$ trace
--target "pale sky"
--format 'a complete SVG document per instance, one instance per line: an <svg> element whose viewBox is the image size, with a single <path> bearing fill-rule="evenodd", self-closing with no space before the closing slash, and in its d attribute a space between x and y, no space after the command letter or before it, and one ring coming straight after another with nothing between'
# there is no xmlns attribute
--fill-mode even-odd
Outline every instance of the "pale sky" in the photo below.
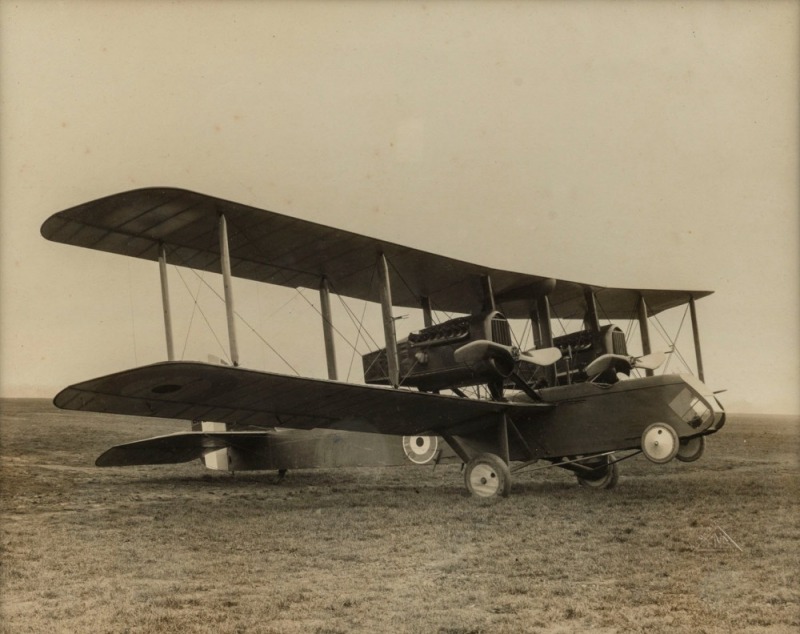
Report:
<svg viewBox="0 0 800 634"><path fill-rule="evenodd" d="M59 210L119 191L156 184L182 187L489 266L607 286L715 290L697 304L707 381L731 411L799 413L800 371L800 190L798 186L799 4L795 2L181 2L70 2L0 2L0 396L51 396L70 383L166 358L157 264L46 242L38 232L43 220ZM318 303L314 294L235 281L239 312L301 373L324 377L324 354L318 316L303 298ZM177 349L187 359L222 353L188 295L202 288L200 303L225 344L224 312L191 271L171 269ZM288 368L242 324L242 365L284 372ZM339 366L346 376L353 351L339 341ZM338 304L335 320L356 339L348 318ZM689 360L694 357L685 324L680 347ZM419 327L416 314L397 330ZM663 318L677 327L683 313ZM351 302L352 311L360 315L364 304Z"/></svg>

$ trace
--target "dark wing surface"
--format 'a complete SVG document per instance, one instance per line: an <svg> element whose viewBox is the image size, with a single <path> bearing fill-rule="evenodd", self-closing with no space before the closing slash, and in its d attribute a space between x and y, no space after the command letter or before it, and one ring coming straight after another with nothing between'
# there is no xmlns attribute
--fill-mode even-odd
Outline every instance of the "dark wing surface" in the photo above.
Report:
<svg viewBox="0 0 800 634"><path fill-rule="evenodd" d="M502 403L423 393L414 391L291 376L195 362L164 362L133 369L91 380L65 388L54 400L55 406L65 409L190 420L224 421L236 429L283 427L301 429L323 428L400 435L410 435L451 429L474 422L479 427L497 420L498 415L504 412L533 417L551 407L547 405Z"/></svg>
<svg viewBox="0 0 800 634"><path fill-rule="evenodd" d="M208 452L239 445L244 447L249 451L258 451L260 446L267 447L267 433L262 431L248 432L227 432L219 433L199 432L184 432L156 437L115 446L103 453L96 461L96 466L124 466L162 464L174 464L188 462L201 458Z"/></svg>
<svg viewBox="0 0 800 634"><path fill-rule="evenodd" d="M428 297L435 309L464 314L471 312L481 294L480 277L489 274L495 294L507 317L529 318L529 295L542 287L553 288L548 297L555 313L562 318L582 317L585 309L584 291L595 290L602 318L630 319L643 295L651 315L709 294L705 291L615 289L501 270L465 262L244 205L185 190L172 188L147 188L112 195L62 211L50 217L42 226L42 236L53 241L157 261L161 245L165 247L169 263L219 273L218 215L225 214L228 228L233 276L289 287L319 288L322 277L328 280L336 294L378 302L379 292L374 276L377 258L382 252L403 282L393 285L393 305L419 308L421 297Z"/></svg>

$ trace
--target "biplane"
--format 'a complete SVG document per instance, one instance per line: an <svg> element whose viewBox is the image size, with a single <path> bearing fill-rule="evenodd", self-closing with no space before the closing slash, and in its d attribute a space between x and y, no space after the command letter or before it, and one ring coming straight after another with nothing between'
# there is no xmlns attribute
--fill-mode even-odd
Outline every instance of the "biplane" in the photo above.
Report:
<svg viewBox="0 0 800 634"><path fill-rule="evenodd" d="M113 447L96 459L99 466L164 464L203 459L208 467L230 471L295 469L314 467L462 462L467 491L478 497L507 496L514 472L533 466L556 466L573 473L582 486L610 489L618 482L618 462L639 452L658 465L674 459L693 462L703 454L706 436L720 430L726 417L722 406L704 382L695 302L711 292L612 288L490 268L181 189L147 188L112 195L59 212L45 221L40 232L48 240L159 262L168 360L77 383L62 390L53 401L58 408L114 414L179 419L192 423L186 431ZM328 376L325 380L240 367L232 279L243 278L272 285L318 291ZM175 360L166 263L222 274L231 364ZM336 334L330 303L331 293L380 305L385 346L362 355L364 383L352 383L337 379ZM651 350L649 319L679 305L690 311L698 375L655 373L668 353ZM399 308L421 309L424 327L399 338L395 311ZM620 320L638 324L643 355L631 356ZM521 320L531 329L533 346L523 351L512 336L510 320ZM580 329L556 336L555 316L579 316Z"/></svg>

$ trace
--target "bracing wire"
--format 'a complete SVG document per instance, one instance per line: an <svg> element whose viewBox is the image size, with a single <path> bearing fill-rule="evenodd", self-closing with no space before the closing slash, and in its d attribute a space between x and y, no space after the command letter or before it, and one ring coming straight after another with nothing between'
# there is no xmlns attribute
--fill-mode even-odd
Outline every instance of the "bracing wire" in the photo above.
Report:
<svg viewBox="0 0 800 634"><path fill-rule="evenodd" d="M656 323L658 327L657 330L662 337L671 345L673 354L669 355L669 358L663 369L662 373L665 374L672 356L675 355L683 364L687 371L691 372L691 368L677 347L677 341L681 333L689 308L688 303L682 317L674 339L670 338L666 329L655 314L654 317Z"/></svg>
<svg viewBox="0 0 800 634"><path fill-rule="evenodd" d="M300 296L320 317L324 317L321 312L302 292L300 288L296 288L297 293L294 297ZM331 323L331 326L336 334L338 334L352 349L357 351L355 347L345 335L340 331Z"/></svg>
<svg viewBox="0 0 800 634"><path fill-rule="evenodd" d="M194 305L197 310L206 323L210 331L220 348L224 357L230 362L230 358L228 353L209 320L200 306L198 300L200 289L198 289L197 297L193 296L187 282L185 280L180 270L176 267L180 278L187 290L193 298ZM201 282L209 286L207 282L193 269L189 269L197 275ZM186 341L182 353L182 359L185 352L186 346L186 342L188 342L189 332L187 329Z"/></svg>
<svg viewBox="0 0 800 634"><path fill-rule="evenodd" d="M387 261L392 270L394 270L398 277L411 295L419 300L416 295L414 291L410 286L398 269L396 267L392 261L387 258ZM421 299L419 303L421 304Z"/></svg>
<svg viewBox="0 0 800 634"><path fill-rule="evenodd" d="M336 288L335 284L333 282L329 282L332 290L336 295L344 308L353 325L358 329L359 334L365 343L369 344L364 336L360 334L363 331L375 347L379 347L379 345L372 336L370 332L363 327L363 315L365 314L367 302L365 299L361 320L358 319L353 311ZM375 283L375 270L373 269L369 284L370 291ZM358 344L358 335L356 341L356 347Z"/></svg>
<svg viewBox="0 0 800 634"><path fill-rule="evenodd" d="M553 316L555 316L558 323L564 335L568 334L566 329L561 319L557 313L552 305L550 307L550 311Z"/></svg>
<svg viewBox="0 0 800 634"><path fill-rule="evenodd" d="M525 320L524 323L523 332L520 338L520 342L517 344L521 351L526 349L528 344L527 343L529 335L532 333L532 325L530 320Z"/></svg>
<svg viewBox="0 0 800 634"><path fill-rule="evenodd" d="M233 313L263 343L296 374L301 375L288 360L284 357L237 311ZM199 288L196 297L191 292L176 263L176 267L182 280L194 302L196 308L206 322L215 339L220 347L225 358L230 362L230 356L205 315L197 300L199 296ZM224 298L192 267L188 266L189 270L199 279L199 284L207 286L221 302L225 302ZM247 233L240 230L234 224L228 221L229 228L237 229L237 235L241 235L253 245ZM271 316L280 311L290 300L289 300L269 316ZM186 265L187 258L183 258L179 264ZM187 340L184 345L184 354L188 341L189 332L187 330ZM170 255L175 255L173 251Z"/></svg>
<svg viewBox="0 0 800 634"><path fill-rule="evenodd" d="M276 309L264 318L265 322L269 320L280 312L297 298L297 294L293 295Z"/></svg>
<svg viewBox="0 0 800 634"><path fill-rule="evenodd" d="M367 300L364 300L364 307L362 311L362 316L361 321L347 303L342 296L337 294L340 302L345 309L346 313L350 319L352 324L358 329L358 333L356 341L357 346L359 337L369 346L370 344L376 348L380 346L367 329L363 325L363 318L365 314L367 305ZM367 340L368 337L369 343Z"/></svg>
<svg viewBox="0 0 800 634"><path fill-rule="evenodd" d="M186 334L183 349L181 353L181 359L183 359L187 348L195 313L199 312L219 346L223 356L230 362L231 361L228 352L208 319L199 304L199 296L202 289L202 283L208 285L202 277L198 275L194 269L186 264L187 260L191 258L188 256L179 259L178 263L172 263L186 289L193 301L193 308ZM200 278L197 292L193 294L180 270L181 265L188 268ZM213 234L209 234L209 251L211 251L214 243ZM174 248L169 254L172 257L177 253Z"/></svg>
<svg viewBox="0 0 800 634"><path fill-rule="evenodd" d="M373 345L376 350L379 346L368 330L364 326L364 319L367 307L367 301L365 300L362 310L361 319L357 318L353 311L344 299L344 297L335 290L335 285L332 284L332 288L336 294L351 322L356 328L356 336L355 345L350 346L353 349L348 367L347 380L349 380L352 372L355 356L358 352L357 348L359 341L363 341L369 347L370 343L366 341L368 336ZM375 268L373 268L369 284L370 293L375 283ZM378 360L377 354L370 367ZM368 367L365 374L369 369Z"/></svg>
<svg viewBox="0 0 800 634"><path fill-rule="evenodd" d="M368 374L372 367L376 364L380 357L380 355L375 355L370 365L365 368L364 371L365 376ZM348 381L350 376L348 372Z"/></svg>
<svg viewBox="0 0 800 634"><path fill-rule="evenodd" d="M629 317L627 318L628 324L625 334L626 345L629 342L633 332L633 325L637 310L634 308L631 312ZM611 319L598 298L597 294L595 294L595 304L602 314L604 319L610 324L613 323Z"/></svg>
<svg viewBox="0 0 800 634"><path fill-rule="evenodd" d="M397 387L401 387L405 381L411 374L418 363L418 359L417 361L416 357L414 362L407 372L401 379Z"/></svg>
<svg viewBox="0 0 800 634"><path fill-rule="evenodd" d="M630 341L633 334L635 316L637 311L634 308L627 319L627 326L625 332L625 337L626 347ZM608 319L609 323L612 323L610 319Z"/></svg>
<svg viewBox="0 0 800 634"><path fill-rule="evenodd" d="M244 325L248 327L267 347L297 375L300 376L300 374L293 365L287 361L259 332L237 311L234 310L234 315L240 319ZM224 298L205 280L193 269L189 269L217 296L217 298L224 303Z"/></svg>
<svg viewBox="0 0 800 634"><path fill-rule="evenodd" d="M198 279L198 291L193 293L179 268L181 263L174 265L193 302L193 309L183 349L182 356L184 355L187 346L195 311L200 313L218 344L222 353L226 359L230 361L229 355L199 303L199 295L203 285L207 286L218 299L224 302L224 298L192 267L188 267ZM237 318L280 359L294 372L299 375L299 373L285 357L278 352L276 348L267 341L238 311L233 311ZM353 312L343 299L338 295L344 306L349 317L359 329L359 334L365 332L373 344L377 347L375 340L363 327L363 316L359 322ZM297 289L299 291L267 317L268 320L297 298L297 294L301 297L319 313L316 307ZM357 353L357 348L339 330L334 327L334 331ZM250 241L247 233L239 230L234 223L229 221L229 228L237 228L238 234ZM362 336L365 342L367 338Z"/></svg>
<svg viewBox="0 0 800 634"><path fill-rule="evenodd" d="M413 290L397 268L394 265L387 257L387 261L412 296L417 297ZM432 319L436 319L436 323L442 323L438 316L434 314L433 302L431 300L431 313ZM453 319L453 316L444 310L436 309L437 312L443 313L448 320ZM421 305L421 298L416 298L419 299Z"/></svg>
<svg viewBox="0 0 800 634"><path fill-rule="evenodd" d="M596 307L599 309L603 316L606 322L611 323L613 323L612 322L607 313L602 305L602 304L597 297L597 294L595 294L594 297Z"/></svg>
<svg viewBox="0 0 800 634"><path fill-rule="evenodd" d="M435 319L437 324L443 322L437 313L441 313L445 315L446 320L452 320L453 316L452 314L440 309L435 309L435 313L433 308L432 306L431 314L433 319Z"/></svg>
<svg viewBox="0 0 800 634"><path fill-rule="evenodd" d="M336 290L336 286L331 281L331 290L336 294L350 321L356 328L356 340L355 345L351 344L354 356L358 351L357 347L359 340L363 340L365 344L374 346L376 348L381 347L370 332L364 326L364 317L367 311L367 301L364 299L364 306L361 312L361 318L359 319L349 304L345 301L343 296ZM369 284L371 289L375 282L375 270L373 269ZM352 369L353 358L349 362Z"/></svg>
<svg viewBox="0 0 800 634"><path fill-rule="evenodd" d="M300 374L260 333L240 314L236 310L234 313L256 336L260 340L296 374L299 376ZM231 230L236 229L236 237L241 236L257 253L260 249L259 246L251 239L248 231L243 231L231 218L226 218L229 230L229 235L234 234ZM266 318L268 319L276 314L293 300L294 296ZM224 299L213 288L211 289L223 303Z"/></svg>
<svg viewBox="0 0 800 634"><path fill-rule="evenodd" d="M625 334L625 338L627 344L629 342L633 334L634 325L635 321L632 315L628 320L627 328Z"/></svg>
<svg viewBox="0 0 800 634"><path fill-rule="evenodd" d="M193 300L193 307L186 333L183 348L181 354L181 359L185 359L185 354L195 314L197 312L199 295L202 289L202 283L198 283L198 288L196 294L192 295L191 291L188 289L188 285L183 278L178 267L175 268Z"/></svg>
<svg viewBox="0 0 800 634"><path fill-rule="evenodd" d="M367 302L364 301L361 318L358 323L356 339L356 346L358 345L359 339L366 341L366 339L361 334L364 330L363 322L367 307ZM347 379L348 381L351 375L355 357L357 350L355 346L353 346L353 350L348 368ZM377 361L377 354L370 367ZM344 304L344 300L340 297L340 301Z"/></svg>

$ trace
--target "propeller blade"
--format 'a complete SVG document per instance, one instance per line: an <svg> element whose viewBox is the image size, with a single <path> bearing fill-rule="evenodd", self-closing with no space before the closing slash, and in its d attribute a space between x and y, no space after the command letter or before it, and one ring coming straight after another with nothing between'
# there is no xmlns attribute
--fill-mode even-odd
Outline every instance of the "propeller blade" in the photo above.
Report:
<svg viewBox="0 0 800 634"><path fill-rule="evenodd" d="M605 354L598 357L585 367L585 371L588 377L593 377L613 368L615 372L621 372L628 374L632 368L639 368L647 370L654 370L661 366L665 361L668 353L664 352L655 352L638 358L615 354Z"/></svg>
<svg viewBox="0 0 800 634"><path fill-rule="evenodd" d="M636 358L633 361L632 367L636 368L640 368L648 370L654 370L661 366L667 360L667 353L663 352L656 352Z"/></svg>
<svg viewBox="0 0 800 634"><path fill-rule="evenodd" d="M552 347L551 348L533 349L520 354L519 360L541 366L548 366L553 364L562 358L562 353L558 348Z"/></svg>
<svg viewBox="0 0 800 634"><path fill-rule="evenodd" d="M588 377L594 377L612 368L617 372L629 372L633 365L633 358L621 355L613 354L605 354L598 357L586 366L585 371Z"/></svg>
<svg viewBox="0 0 800 634"><path fill-rule="evenodd" d="M561 358L561 351L557 348L548 348L528 351L520 354L516 348L485 340L479 340L465 344L454 351L454 357L457 362L471 365L492 358L498 359L512 364L521 361L541 366L551 365Z"/></svg>
<svg viewBox="0 0 800 634"><path fill-rule="evenodd" d="M509 348L486 340L478 340L466 344L458 348L454 352L454 359L459 363L464 363L469 365L473 365L493 356L499 356L514 361Z"/></svg>

